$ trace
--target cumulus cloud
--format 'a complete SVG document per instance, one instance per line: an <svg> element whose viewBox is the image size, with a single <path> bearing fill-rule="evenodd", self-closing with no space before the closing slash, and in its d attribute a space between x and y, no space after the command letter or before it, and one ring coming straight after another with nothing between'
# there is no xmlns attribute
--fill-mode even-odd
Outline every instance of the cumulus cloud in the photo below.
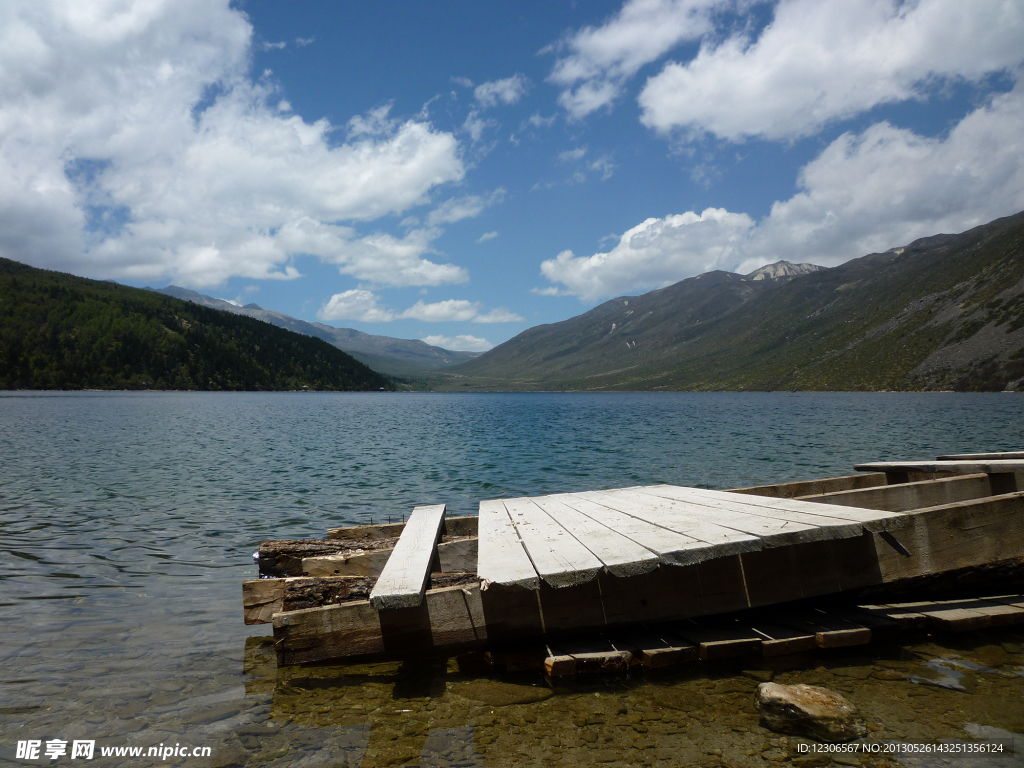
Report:
<svg viewBox="0 0 1024 768"><path fill-rule="evenodd" d="M449 337L440 335L430 335L421 340L430 345L440 347L454 351L486 352L495 346L486 339L469 335L461 335L453 337Z"/></svg>
<svg viewBox="0 0 1024 768"><path fill-rule="evenodd" d="M976 80L988 74L1018 66L1024 58L1024 8L1019 3L989 0L965 3L960 0L922 0L908 4L894 0L846 0L826 3L819 0L782 0L775 8L774 18L755 41L744 31L718 40L706 39L696 57L687 63L671 62L647 82L639 98L644 125L663 131L679 128L709 132L732 141L751 136L778 139L810 135L830 121L850 117L880 104L925 98L928 90L940 79Z"/></svg>
<svg viewBox="0 0 1024 768"><path fill-rule="evenodd" d="M619 12L601 26L584 28L568 36L551 48L559 54L548 80L563 88L558 101L576 120L609 105L620 95L624 84L645 65L655 61L682 42L696 40L712 29L711 18L713 10L728 4L723 0L628 0Z"/></svg>
<svg viewBox="0 0 1024 768"><path fill-rule="evenodd" d="M482 108L490 108L502 104L509 105L517 103L529 90L530 80L523 75L517 74L509 78L483 83L474 89L474 97Z"/></svg>
<svg viewBox="0 0 1024 768"><path fill-rule="evenodd" d="M428 202L431 190L465 176L456 138L423 120L393 120L385 108L352 121L340 142L337 127L322 119L311 123L288 111L270 79L249 74L254 32L243 14L224 0L128 0L114 4L13 0L0 11L0 254L45 267L101 276L143 280L168 279L197 287L217 284L232 276L289 279L299 274L290 261L298 253L313 253L360 279L401 286L465 280L464 269L423 259L429 236L412 233L403 240L383 235L359 236L351 227Z"/></svg>
<svg viewBox="0 0 1024 768"><path fill-rule="evenodd" d="M1024 208L1024 86L1019 85L1011 92L998 95L962 119L945 138L928 138L883 122L856 133L843 133L800 171L798 193L773 205L770 214L757 224L748 215L716 209L650 219L624 233L611 251L576 257L569 250L542 264L541 273L556 286L534 292L551 295L574 294L586 301L659 287L711 269L725 269L745 273L775 260L808 261L828 267L870 253L904 245L918 238L942 232L955 233Z"/></svg>
<svg viewBox="0 0 1024 768"><path fill-rule="evenodd" d="M370 291L362 289L353 289L332 296L321 308L317 313L317 317L323 321L348 320L357 320L365 322L388 322L396 318L393 312L379 306L379 298Z"/></svg>
<svg viewBox="0 0 1024 768"><path fill-rule="evenodd" d="M382 306L377 295L367 289L356 289L333 295L318 311L317 316L322 320L360 320L366 322L388 322L399 319L408 319L426 322L464 322L487 323L521 322L522 317L504 308L483 312L480 303L467 300L447 300L431 303L420 301L402 312L395 312Z"/></svg>
<svg viewBox="0 0 1024 768"><path fill-rule="evenodd" d="M688 276L735 263L739 246L755 224L748 215L709 208L699 215L692 212L660 218L650 218L623 234L616 246L609 251L585 257L577 257L570 251L563 251L555 259L542 262L541 272L549 281L566 286L567 291L586 301L592 301L604 296L666 285Z"/></svg>
<svg viewBox="0 0 1024 768"><path fill-rule="evenodd" d="M420 301L402 313L401 317L429 322L454 321L470 321L478 314L479 307L478 303L465 300L446 300L430 304Z"/></svg>

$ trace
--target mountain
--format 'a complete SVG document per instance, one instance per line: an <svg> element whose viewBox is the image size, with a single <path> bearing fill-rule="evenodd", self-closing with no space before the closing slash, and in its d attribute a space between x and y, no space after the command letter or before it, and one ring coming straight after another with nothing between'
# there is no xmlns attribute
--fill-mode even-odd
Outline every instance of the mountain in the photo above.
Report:
<svg viewBox="0 0 1024 768"><path fill-rule="evenodd" d="M186 389L209 390L290 390L303 388L333 390L393 390L391 381L329 344L245 317L237 316L145 290L38 269L0 258L0 389Z"/></svg>
<svg viewBox="0 0 1024 768"><path fill-rule="evenodd" d="M780 262L745 276L713 271L640 296L616 298L567 321L532 328L437 379L436 388L454 390L925 390L938 389L979 390L1024 389L1024 212L954 235L936 235L881 254L871 254L827 270Z"/></svg>
<svg viewBox="0 0 1024 768"><path fill-rule="evenodd" d="M265 309L253 303L242 306L170 284L164 288L151 290L208 307L254 318L305 335L322 339L380 372L396 376L416 376L471 360L480 354L475 352L454 351L430 345L420 340L410 340L367 334L353 329L337 328L319 323L309 323L272 310Z"/></svg>

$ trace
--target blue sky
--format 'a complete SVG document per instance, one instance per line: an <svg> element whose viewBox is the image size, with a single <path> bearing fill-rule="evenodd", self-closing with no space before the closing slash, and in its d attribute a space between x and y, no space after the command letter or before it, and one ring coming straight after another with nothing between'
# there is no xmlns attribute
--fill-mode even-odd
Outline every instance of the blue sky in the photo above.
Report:
<svg viewBox="0 0 1024 768"><path fill-rule="evenodd" d="M300 2L199 0L12 0L0 9L0 255L30 264L139 286L175 284L314 321L464 349L485 350L534 325L566 319L616 295L641 293L714 268L743 272L780 259L829 265L940 232L955 232L1024 209L1024 4L1016 0L780 0L629 0L625 2Z"/></svg>

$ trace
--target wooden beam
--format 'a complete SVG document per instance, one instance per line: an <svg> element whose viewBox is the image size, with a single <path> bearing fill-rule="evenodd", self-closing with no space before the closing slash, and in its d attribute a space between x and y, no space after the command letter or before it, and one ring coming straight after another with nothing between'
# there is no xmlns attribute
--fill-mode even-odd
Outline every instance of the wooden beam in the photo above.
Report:
<svg viewBox="0 0 1024 768"><path fill-rule="evenodd" d="M886 481L884 473L860 473L862 474L823 479L739 488L727 490L731 493L743 494L777 498L798 498L804 496L867 488L884 485Z"/></svg>
<svg viewBox="0 0 1024 768"><path fill-rule="evenodd" d="M301 562L302 574L308 576L348 575L371 577L379 576L394 549L371 550L352 553L303 558ZM436 549L441 572L472 572L477 570L478 541L474 536L453 541L441 541Z"/></svg>
<svg viewBox="0 0 1024 768"><path fill-rule="evenodd" d="M968 454L954 454L937 456L935 460L942 461L960 461L964 460L968 461L979 460L1001 460L1024 459L1024 451L1011 451L1007 452L982 453Z"/></svg>
<svg viewBox="0 0 1024 768"><path fill-rule="evenodd" d="M801 500L814 503L899 512L905 512L917 509L985 497L993 494L989 475L981 473L932 480L882 486L865 489L844 491L801 497Z"/></svg>
<svg viewBox="0 0 1024 768"><path fill-rule="evenodd" d="M370 605L377 610L408 608L420 606L427 587L432 565L436 557L436 548L441 535L445 505L434 505L414 508L399 540L378 579L370 596Z"/></svg>
<svg viewBox="0 0 1024 768"><path fill-rule="evenodd" d="M398 538L405 526L405 521L399 522L331 528L327 530L326 537L330 539L357 541ZM451 516L445 518L444 535L449 536L477 536L477 516Z"/></svg>
<svg viewBox="0 0 1024 768"><path fill-rule="evenodd" d="M441 653L450 654L483 647L487 643L489 622L485 621L479 586L451 587L427 590L423 603L415 607L378 612L367 600L329 606L277 613L273 618L275 645L281 665L357 657L378 658L424 657Z"/></svg>

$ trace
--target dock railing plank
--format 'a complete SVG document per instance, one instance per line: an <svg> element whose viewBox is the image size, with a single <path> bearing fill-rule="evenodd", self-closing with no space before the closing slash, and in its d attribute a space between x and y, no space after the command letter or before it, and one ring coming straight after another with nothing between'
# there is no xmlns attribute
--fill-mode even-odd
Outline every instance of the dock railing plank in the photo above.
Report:
<svg viewBox="0 0 1024 768"><path fill-rule="evenodd" d="M535 498L535 503L555 521L573 536L603 563L606 571L612 575L627 577L650 572L657 568L660 562L658 555L608 526L589 517L552 496Z"/></svg>
<svg viewBox="0 0 1024 768"><path fill-rule="evenodd" d="M585 583L596 577L603 567L602 562L569 532L529 498L504 499L506 510L539 576L553 587L564 587Z"/></svg>
<svg viewBox="0 0 1024 768"><path fill-rule="evenodd" d="M431 505L414 509L393 551L376 582L370 596L370 605L377 610L414 607L421 605L423 599L444 520L445 505Z"/></svg>
<svg viewBox="0 0 1024 768"><path fill-rule="evenodd" d="M479 513L478 574L486 587L492 583L535 590L539 587L539 577L501 500L485 500L480 502Z"/></svg>

